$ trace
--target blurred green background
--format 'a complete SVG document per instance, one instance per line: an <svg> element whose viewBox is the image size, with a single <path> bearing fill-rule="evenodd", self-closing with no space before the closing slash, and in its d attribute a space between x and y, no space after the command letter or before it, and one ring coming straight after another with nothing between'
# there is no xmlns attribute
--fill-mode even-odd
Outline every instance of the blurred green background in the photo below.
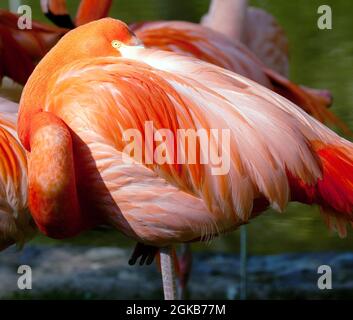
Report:
<svg viewBox="0 0 353 320"><path fill-rule="evenodd" d="M290 1L276 0L252 0L251 4L265 9L274 15L287 33L290 45L290 76L292 80L306 86L329 89L333 93L334 99L333 111L344 120L353 131L353 41L352 37L353 23L352 15L353 9L353 1L341 0L294 0ZM295 204L291 204L284 214L276 213L270 210L250 223L248 228L249 232L249 254L264 254L289 252L330 251L353 250L353 232L345 239L341 239L335 234L328 231L320 216L318 208ZM167 20L174 19L198 22L201 16L208 10L209 0L115 0L110 16L129 22L145 20ZM95 230L87 233L77 238L64 242L84 245L133 246L133 242L125 238L115 231L104 231ZM232 234L220 237L209 244L194 244L197 250L237 252L239 247L239 231ZM323 4L330 5L333 13L333 30L319 30L317 26L318 13L317 8ZM46 21L39 10L39 0L28 0L21 3L32 5L34 18L41 21ZM55 244L55 241L42 237L32 240L38 243ZM73 14L79 2L78 0L67 0ZM6 6L7 1L1 0L2 6Z"/></svg>

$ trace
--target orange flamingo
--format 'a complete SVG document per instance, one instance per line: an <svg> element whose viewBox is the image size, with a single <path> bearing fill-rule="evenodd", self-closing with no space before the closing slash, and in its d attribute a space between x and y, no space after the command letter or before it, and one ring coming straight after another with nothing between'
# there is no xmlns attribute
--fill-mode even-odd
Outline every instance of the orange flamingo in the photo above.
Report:
<svg viewBox="0 0 353 320"><path fill-rule="evenodd" d="M27 198L27 161L25 152L17 138L16 126L18 105L10 101L0 98L0 250L3 250L9 246L16 243L20 247L35 234L35 226L28 211Z"/></svg>
<svg viewBox="0 0 353 320"><path fill-rule="evenodd" d="M132 25L131 27L146 46L186 54L215 64L236 72L260 83L288 98L321 121L334 124L341 128L346 134L350 133L349 128L326 109L331 103L331 94L326 90L317 90L298 86L283 77L288 75L288 41L284 32L272 16L262 10L254 8L248 8L246 0L213 0L211 4L209 14L203 19L202 24L208 27L204 27L191 23L176 21L145 22ZM180 288L179 292L183 297L190 269L191 261L190 247L185 249L179 261L179 268ZM135 263L140 251L138 246L129 262ZM246 242L245 225L241 230L241 243ZM245 258L245 250L241 248L241 256ZM245 288L240 292L244 297ZM247 45L251 53L240 41ZM220 32L211 32L210 28ZM253 53L257 55L261 62L256 57ZM273 70L278 70L278 74ZM241 284L242 288L246 287Z"/></svg>
<svg viewBox="0 0 353 320"><path fill-rule="evenodd" d="M250 80L225 69L179 54L142 47L139 41L125 24L117 20L107 18L81 26L65 35L38 65L26 85L21 98L18 125L19 137L28 153L29 206L36 224L43 233L54 238L70 237L99 224L108 224L141 243L166 249L177 243L205 240L235 229L270 206L282 212L289 201L298 201L309 204L319 204L328 225L344 236L346 223L353 222L353 145L324 126L286 99ZM144 146L147 135L143 135L134 154L123 153L128 143L122 137L128 128L143 132L146 121L153 122L155 130L168 129L176 135L178 129L222 129L230 131L230 167L228 173L214 176L210 164L180 164L140 162L134 159L140 151L146 151ZM164 288L173 288L173 278L169 277ZM165 298L175 298L173 292L168 292ZM211 152L215 152L215 146L210 144ZM170 254L163 257L170 261Z"/></svg>

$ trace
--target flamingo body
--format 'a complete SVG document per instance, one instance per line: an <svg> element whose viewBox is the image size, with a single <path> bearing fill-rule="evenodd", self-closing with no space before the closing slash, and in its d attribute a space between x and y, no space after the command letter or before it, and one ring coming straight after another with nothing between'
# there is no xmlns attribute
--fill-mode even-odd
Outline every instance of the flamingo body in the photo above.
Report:
<svg viewBox="0 0 353 320"><path fill-rule="evenodd" d="M327 108L331 104L332 100L330 93L325 90L320 90L312 89L297 85L290 81L280 74L266 67L245 45L238 41L232 41L227 37L220 33L203 26L189 22L175 21L162 21L158 22L148 22L135 24L131 26L133 30L146 47L160 49L183 54L197 58L227 69L237 73L257 82L278 93L295 103L320 121L330 123L338 126L346 133L351 133L346 125L331 113Z"/></svg>
<svg viewBox="0 0 353 320"><path fill-rule="evenodd" d="M29 152L29 207L38 226L47 235L60 238L74 235L99 223L107 223L140 242L157 246L165 246L176 243L203 240L234 229L259 213L267 204L278 210L284 210L289 201L299 201L320 204L341 230L345 222L352 222L353 197L351 188L353 163L352 144L336 135L286 99L250 80L225 69L183 55L141 47L126 25L114 19L103 19L78 28L67 34L40 63L30 78L22 95L18 128L21 141ZM230 168L227 174L212 176L210 164L155 164L141 163L131 158L128 164L123 159L123 151L127 143L122 137L126 129L136 129L142 132L146 121L152 121L157 129L168 129L175 133L179 129L225 129L230 131ZM53 74L47 72L60 60L62 66ZM140 147L144 151L144 135ZM338 168L344 168L346 173L338 172ZM120 43L114 49L112 43Z"/></svg>

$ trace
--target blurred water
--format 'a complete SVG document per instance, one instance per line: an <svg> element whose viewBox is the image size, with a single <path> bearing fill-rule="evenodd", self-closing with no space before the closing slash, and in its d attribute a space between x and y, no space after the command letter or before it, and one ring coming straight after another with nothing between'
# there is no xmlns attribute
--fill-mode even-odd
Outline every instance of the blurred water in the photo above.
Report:
<svg viewBox="0 0 353 320"><path fill-rule="evenodd" d="M297 0L293 1L273 0L253 0L252 5L264 8L276 17L287 33L290 44L291 67L290 71L291 79L306 86L329 89L333 93L334 99L333 111L348 123L353 130L353 43L352 39L353 21L352 17L353 7L353 2L345 0ZM300 205L294 204L283 214L269 212L258 218L249 225L249 253L268 253L294 251L348 250L353 249L352 234L346 239L339 239L336 235L330 234L319 216L318 209ZM209 0L152 0L148 1L136 0L115 0L111 16L130 22L143 20L174 19L198 21L200 16L207 11ZM238 232L215 240L210 246L200 245L195 245L202 250L232 250L238 248L239 238ZM317 8L323 4L331 5L333 15L333 30L319 30L317 26ZM131 244L114 233L111 237L106 235L102 244L112 243L124 245ZM34 18L45 21L39 10L39 1L21 1L34 7ZM75 240L79 243L91 242L93 237L89 236ZM74 11L79 0L69 0L70 10Z"/></svg>

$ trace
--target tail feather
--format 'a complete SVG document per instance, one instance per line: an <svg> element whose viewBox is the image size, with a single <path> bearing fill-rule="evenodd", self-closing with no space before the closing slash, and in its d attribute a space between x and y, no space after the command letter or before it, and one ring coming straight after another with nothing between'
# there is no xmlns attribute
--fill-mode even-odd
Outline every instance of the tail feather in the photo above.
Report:
<svg viewBox="0 0 353 320"><path fill-rule="evenodd" d="M290 100L299 106L305 111L321 122L324 123L333 125L340 129L344 134L353 136L353 132L348 127L345 123L336 116L328 109L332 103L332 97L329 91L314 89L296 85L287 79L269 69L263 69L274 87L274 91Z"/></svg>
<svg viewBox="0 0 353 320"><path fill-rule="evenodd" d="M291 188L291 192L292 200L310 204L316 203L320 205L322 215L329 228L337 231L342 237L346 235L346 224L353 224L353 148L349 148L345 146L339 146L316 146L316 152L322 168L322 177L318 179L316 185L308 185L288 171L288 176Z"/></svg>

